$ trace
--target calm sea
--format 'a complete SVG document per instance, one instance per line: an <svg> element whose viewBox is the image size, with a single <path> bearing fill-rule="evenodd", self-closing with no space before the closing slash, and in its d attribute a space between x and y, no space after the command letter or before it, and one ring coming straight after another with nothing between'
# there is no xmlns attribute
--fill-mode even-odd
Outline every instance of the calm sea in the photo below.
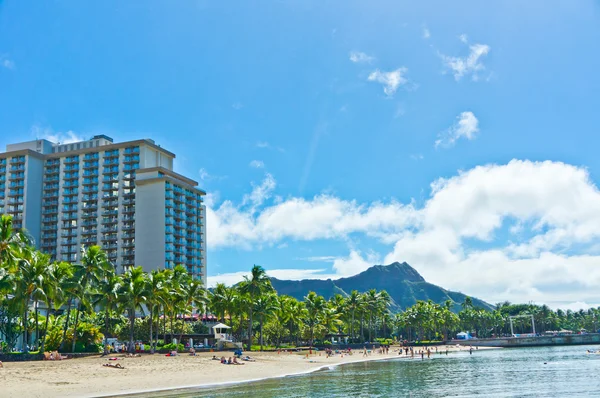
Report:
<svg viewBox="0 0 600 398"><path fill-rule="evenodd" d="M295 376L221 388L204 389L177 395L178 398L233 397L451 397L600 397L600 355L586 353L586 349L599 350L600 346L572 346L568 347L549 347L474 351L472 356L467 352L452 353L448 355L432 355L432 359L392 360L351 364L300 376Z"/></svg>

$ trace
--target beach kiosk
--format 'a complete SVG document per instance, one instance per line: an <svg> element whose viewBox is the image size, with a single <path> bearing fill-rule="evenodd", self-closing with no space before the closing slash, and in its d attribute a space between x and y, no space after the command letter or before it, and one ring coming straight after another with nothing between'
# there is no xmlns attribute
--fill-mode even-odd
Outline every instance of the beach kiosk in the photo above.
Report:
<svg viewBox="0 0 600 398"><path fill-rule="evenodd" d="M467 340L472 339L472 336L467 332L461 332L456 335L456 336L458 340Z"/></svg>

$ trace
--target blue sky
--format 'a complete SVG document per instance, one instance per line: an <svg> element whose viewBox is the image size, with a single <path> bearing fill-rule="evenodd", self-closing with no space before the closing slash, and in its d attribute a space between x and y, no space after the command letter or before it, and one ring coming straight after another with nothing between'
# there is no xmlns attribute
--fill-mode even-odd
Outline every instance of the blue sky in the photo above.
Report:
<svg viewBox="0 0 600 398"><path fill-rule="evenodd" d="M148 137L177 154L176 170L197 180L208 193L208 271L213 280L233 281L257 262L279 277L335 277L357 273L370 264L406 260L432 282L490 300L532 301L571 306L598 305L600 215L598 208L600 99L600 1L436 1L416 2L311 1L231 2L185 1L80 2L76 1L0 1L0 144L43 136L64 140L104 133L120 140Z"/></svg>

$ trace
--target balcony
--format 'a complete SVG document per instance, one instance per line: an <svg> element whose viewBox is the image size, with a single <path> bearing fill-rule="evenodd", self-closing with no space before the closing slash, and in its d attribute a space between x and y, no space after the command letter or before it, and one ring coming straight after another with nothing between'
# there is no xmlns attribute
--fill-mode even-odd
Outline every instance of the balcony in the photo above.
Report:
<svg viewBox="0 0 600 398"><path fill-rule="evenodd" d="M84 221L82 221L80 225L84 227L93 227L97 226L98 223L94 220L93 219L91 220L87 219ZM81 217L84 218L91 218L89 217Z"/></svg>
<svg viewBox="0 0 600 398"><path fill-rule="evenodd" d="M60 165L60 159L56 158L54 159L50 159L46 161L45 165L48 166L56 166Z"/></svg>
<svg viewBox="0 0 600 398"><path fill-rule="evenodd" d="M64 189L63 192L63 196L74 196L78 195L78 190L76 189Z"/></svg>
<svg viewBox="0 0 600 398"><path fill-rule="evenodd" d="M85 202L97 202L99 198L100 197L96 194L92 194L86 194L82 195L82 201ZM87 204L87 206L97 206L97 203L89 203L91 204ZM85 204L84 207L85 209Z"/></svg>
<svg viewBox="0 0 600 398"><path fill-rule="evenodd" d="M98 185L99 180L96 178L84 178L82 182L83 185ZM85 190L84 191L85 193Z"/></svg>
<svg viewBox="0 0 600 398"><path fill-rule="evenodd" d="M123 205L127 206L129 205L133 205L135 202L136 201L132 198L127 198L122 201Z"/></svg>
<svg viewBox="0 0 600 398"><path fill-rule="evenodd" d="M52 176L58 174L59 174L59 167L49 167L45 168L45 171L44 171L47 176Z"/></svg>
<svg viewBox="0 0 600 398"><path fill-rule="evenodd" d="M118 206L118 198L115 194L115 196L108 197L104 197L104 199L102 203L102 207L105 208L117 208Z"/></svg>
<svg viewBox="0 0 600 398"><path fill-rule="evenodd" d="M128 155L133 154L139 154L139 147L129 147L124 149L124 154Z"/></svg>
<svg viewBox="0 0 600 398"><path fill-rule="evenodd" d="M88 211L90 212L83 212L81 216L82 219L97 219L98 215L98 213L93 211ZM97 224L96 221L86 221L92 224L89 225L95 225ZM82 225L87 225L85 221Z"/></svg>
<svg viewBox="0 0 600 398"><path fill-rule="evenodd" d="M129 169L128 168L124 168L123 180L128 181L136 180L135 179L136 175L133 168Z"/></svg>
<svg viewBox="0 0 600 398"><path fill-rule="evenodd" d="M83 235L89 236L90 235L97 235L97 229L93 228L94 229L88 229L84 228L81 233Z"/></svg>
<svg viewBox="0 0 600 398"><path fill-rule="evenodd" d="M126 214L131 214L135 213L135 208L131 206L127 206L129 207L123 207L123 213Z"/></svg>
<svg viewBox="0 0 600 398"><path fill-rule="evenodd" d="M85 160L91 160L98 159L99 157L99 153L95 152L91 153L89 153L85 154L84 159Z"/></svg>
<svg viewBox="0 0 600 398"><path fill-rule="evenodd" d="M117 216L118 214L118 210L114 209L115 210L105 210L102 212L102 216Z"/></svg>
<svg viewBox="0 0 600 398"><path fill-rule="evenodd" d="M102 181L106 183L118 182L119 178L118 179L118 174L111 174L107 175L104 175Z"/></svg>
<svg viewBox="0 0 600 398"><path fill-rule="evenodd" d="M73 237L73 238L77 236L76 230L70 229L72 230L63 230L61 233L61 237L65 238L69 238Z"/></svg>
<svg viewBox="0 0 600 398"><path fill-rule="evenodd" d="M118 248L118 245L115 243L107 243L102 245L103 250L107 250L116 249Z"/></svg>
<svg viewBox="0 0 600 398"><path fill-rule="evenodd" d="M95 237L85 237L87 238L82 238L81 241L84 244L94 245L97 244L97 238Z"/></svg>
<svg viewBox="0 0 600 398"><path fill-rule="evenodd" d="M43 195L44 198L57 198L59 196L58 191L59 190L52 190L54 191L45 192Z"/></svg>
<svg viewBox="0 0 600 398"><path fill-rule="evenodd" d="M83 187L82 192L85 194L96 194L98 193L98 189L97 186L88 186L90 185Z"/></svg>
<svg viewBox="0 0 600 398"><path fill-rule="evenodd" d="M133 230L135 229L135 225L133 224L123 224L122 228L120 228L124 231L128 231Z"/></svg>
<svg viewBox="0 0 600 398"><path fill-rule="evenodd" d="M104 167L103 170L103 174L117 173L118 175L119 170L118 166L114 166L110 167Z"/></svg>
<svg viewBox="0 0 600 398"><path fill-rule="evenodd" d="M122 256L126 257L130 257L135 255L135 251L133 250L122 250Z"/></svg>
<svg viewBox="0 0 600 398"><path fill-rule="evenodd" d="M124 232L121 234L121 238L124 239L134 239L135 237L135 233L133 232Z"/></svg>
<svg viewBox="0 0 600 398"><path fill-rule="evenodd" d="M56 200L44 200L42 204L42 206L47 207L54 206L58 206L58 201Z"/></svg>
<svg viewBox="0 0 600 398"><path fill-rule="evenodd" d="M103 163L103 166L107 167L114 166L118 165L118 158L106 159L106 157Z"/></svg>
<svg viewBox="0 0 600 398"><path fill-rule="evenodd" d="M62 240L61 240L60 244L64 246L67 245L75 245L77 244L77 240L75 239L64 239Z"/></svg>
<svg viewBox="0 0 600 398"><path fill-rule="evenodd" d="M122 247L125 248L133 248L135 245L134 241L130 240L122 242Z"/></svg>
<svg viewBox="0 0 600 398"><path fill-rule="evenodd" d="M101 233L116 233L118 230L117 226L106 226L108 227L103 227L101 231L103 232ZM116 240L116 236L115 234L115 238Z"/></svg>
<svg viewBox="0 0 600 398"><path fill-rule="evenodd" d="M12 165L9 170L12 171L23 171L25 170L25 166L23 165Z"/></svg>
<svg viewBox="0 0 600 398"><path fill-rule="evenodd" d="M53 241L49 240L47 241L42 241L42 245L40 245L44 248L50 248L50 247L54 248L56 247L56 243Z"/></svg>
<svg viewBox="0 0 600 398"><path fill-rule="evenodd" d="M102 189L104 191L118 191L119 187L118 188L118 184L103 184Z"/></svg>
<svg viewBox="0 0 600 398"><path fill-rule="evenodd" d="M47 233L55 232L57 229L57 224L44 224L41 229L42 229L43 232L49 232ZM54 233L55 234L45 235L44 233L43 237L56 238L56 234Z"/></svg>
<svg viewBox="0 0 600 398"><path fill-rule="evenodd" d="M57 223L58 221L58 217L44 217L43 219L42 217L42 222L45 223Z"/></svg>
<svg viewBox="0 0 600 398"><path fill-rule="evenodd" d="M109 234L107 235L103 235L101 238L102 241L116 241L117 239L117 238L116 234Z"/></svg>
<svg viewBox="0 0 600 398"><path fill-rule="evenodd" d="M140 161L140 157L137 155L133 155L131 156L125 156L123 159L123 163L133 163L138 162Z"/></svg>
<svg viewBox="0 0 600 398"><path fill-rule="evenodd" d="M99 166L99 162L84 162L83 165L83 169L86 170L93 169L97 169Z"/></svg>
<svg viewBox="0 0 600 398"><path fill-rule="evenodd" d="M118 217L112 217L108 218L108 217L102 219L102 224L104 225L108 225L117 224L119 220Z"/></svg>
<svg viewBox="0 0 600 398"><path fill-rule="evenodd" d="M135 221L135 217L131 215L124 215L122 218L123 221Z"/></svg>

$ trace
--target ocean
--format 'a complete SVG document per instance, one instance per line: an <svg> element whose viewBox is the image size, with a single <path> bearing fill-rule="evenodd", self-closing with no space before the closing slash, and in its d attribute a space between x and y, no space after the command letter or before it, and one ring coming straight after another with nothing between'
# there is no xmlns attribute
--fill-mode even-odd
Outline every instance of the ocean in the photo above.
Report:
<svg viewBox="0 0 600 398"><path fill-rule="evenodd" d="M520 348L491 350L475 350L471 356L467 351L452 353L448 355L432 354L431 359L397 359L350 364L298 376L293 376L225 387L196 390L169 396L181 398L232 397L316 397L521 397L600 397L600 354L588 354L587 349L598 350L600 346L556 346L552 347Z"/></svg>

